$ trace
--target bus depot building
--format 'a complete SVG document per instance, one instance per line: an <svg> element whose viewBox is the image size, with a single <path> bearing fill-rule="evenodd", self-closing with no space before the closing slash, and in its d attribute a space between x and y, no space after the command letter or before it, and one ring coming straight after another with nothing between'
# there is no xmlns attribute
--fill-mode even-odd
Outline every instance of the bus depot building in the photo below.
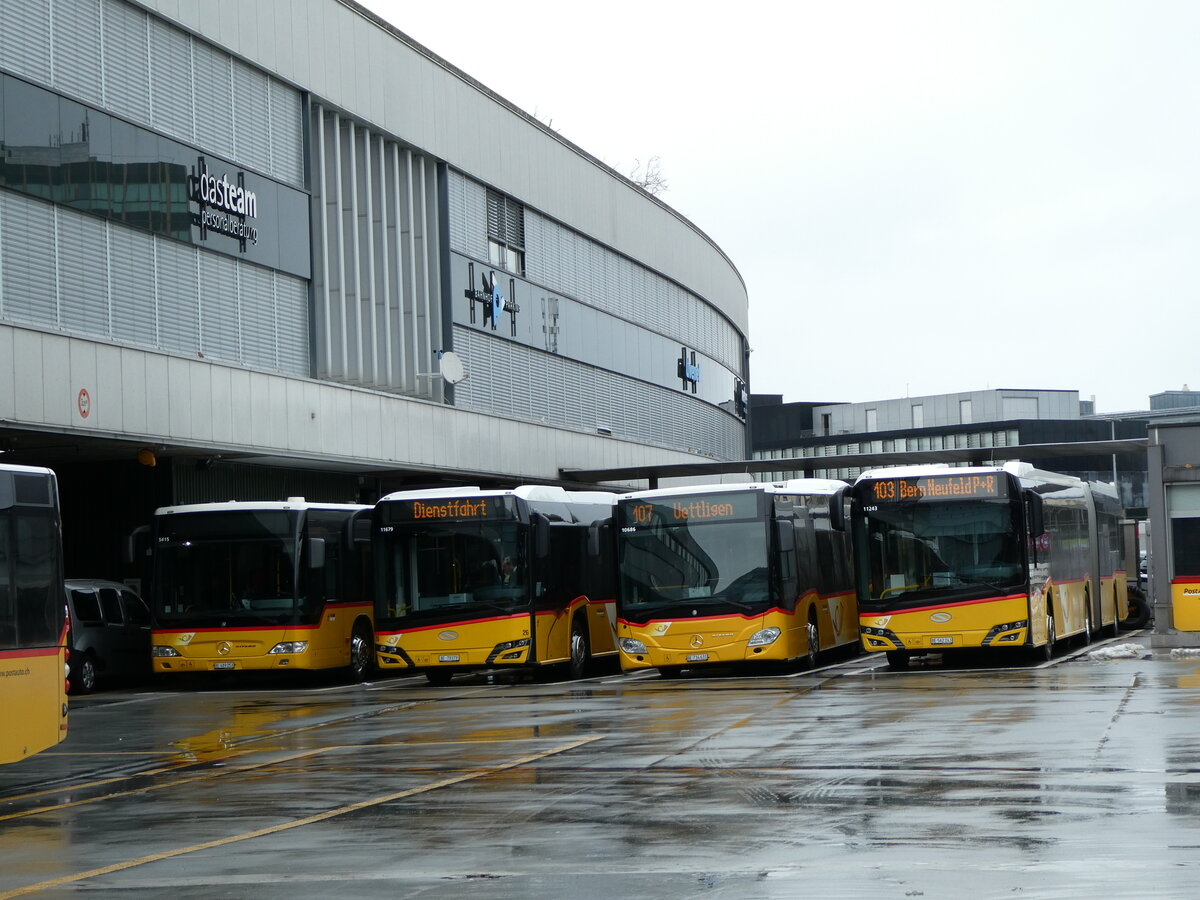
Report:
<svg viewBox="0 0 1200 900"><path fill-rule="evenodd" d="M0 8L0 460L52 467L60 474L69 575L109 576L119 540L159 506L203 501L286 497L369 502L388 490L444 484L556 483L564 470L746 458L747 294L733 262L696 224L350 0L258 0L250 5L169 0L7 0Z"/></svg>

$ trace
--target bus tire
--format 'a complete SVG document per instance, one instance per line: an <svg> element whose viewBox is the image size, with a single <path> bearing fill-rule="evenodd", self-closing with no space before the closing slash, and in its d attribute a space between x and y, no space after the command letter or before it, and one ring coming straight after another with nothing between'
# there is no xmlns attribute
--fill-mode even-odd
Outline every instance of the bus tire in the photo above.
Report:
<svg viewBox="0 0 1200 900"><path fill-rule="evenodd" d="M906 651L887 651L886 656L889 667L893 670L903 670L908 668L910 657L910 653Z"/></svg>
<svg viewBox="0 0 1200 900"><path fill-rule="evenodd" d="M1046 624L1047 640L1045 644L1035 652L1036 659L1041 662L1049 662L1054 658L1055 646L1057 640L1054 616L1048 612Z"/></svg>
<svg viewBox="0 0 1200 900"><path fill-rule="evenodd" d="M570 640L568 669L570 678L576 680L584 677L588 672L590 660L590 644L587 631L586 619L581 615L576 615L573 621Z"/></svg>
<svg viewBox="0 0 1200 900"><path fill-rule="evenodd" d="M1129 603L1130 613L1124 624L1126 628L1137 629L1146 627L1150 620L1150 608L1144 593L1139 589L1132 589L1129 593Z"/></svg>
<svg viewBox="0 0 1200 900"><path fill-rule="evenodd" d="M348 669L350 679L356 683L365 682L370 676L373 670L374 652L373 638L370 628L362 621L356 623L352 631L349 650L350 660Z"/></svg>
<svg viewBox="0 0 1200 900"><path fill-rule="evenodd" d="M424 674L429 684L436 686L443 686L448 685L451 681L453 673L450 669L427 669Z"/></svg>
<svg viewBox="0 0 1200 900"><path fill-rule="evenodd" d="M814 611L810 610L806 625L806 639L807 643L806 656L806 666L810 671L817 667L820 644L819 629L816 620Z"/></svg>

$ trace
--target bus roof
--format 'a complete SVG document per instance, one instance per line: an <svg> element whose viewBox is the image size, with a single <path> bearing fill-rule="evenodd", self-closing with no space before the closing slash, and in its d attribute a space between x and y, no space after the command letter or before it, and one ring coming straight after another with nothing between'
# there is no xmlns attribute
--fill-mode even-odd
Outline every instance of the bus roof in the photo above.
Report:
<svg viewBox="0 0 1200 900"><path fill-rule="evenodd" d="M847 487L846 482L830 479L803 478L774 482L748 482L669 487L634 492L623 495L620 499L647 499L662 497L753 491L759 491L771 494L817 494L832 495Z"/></svg>
<svg viewBox="0 0 1200 900"><path fill-rule="evenodd" d="M615 493L599 491L570 491L557 486L535 485L522 485L511 489L484 490L476 486L466 486L394 492L381 498L380 503L413 500L424 500L440 498L471 497L492 497L513 496L528 501L556 502L561 503L593 503L614 506L617 498Z"/></svg>
<svg viewBox="0 0 1200 900"><path fill-rule="evenodd" d="M0 471L6 471L29 474L50 475L55 475L54 471L48 468L43 467L13 464L0 462Z"/></svg>
<svg viewBox="0 0 1200 900"><path fill-rule="evenodd" d="M370 509L370 505L356 504L344 504L329 502L310 502L301 497L293 497L283 501L229 501L179 505L157 508L154 515L167 515L193 513L239 511L264 511L321 509L344 510L355 510Z"/></svg>

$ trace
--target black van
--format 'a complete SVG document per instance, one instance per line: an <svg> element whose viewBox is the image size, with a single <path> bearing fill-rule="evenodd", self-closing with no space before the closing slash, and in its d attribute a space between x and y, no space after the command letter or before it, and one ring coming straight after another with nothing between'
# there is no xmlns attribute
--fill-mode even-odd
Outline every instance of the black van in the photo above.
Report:
<svg viewBox="0 0 1200 900"><path fill-rule="evenodd" d="M70 619L69 645L70 651L70 692L74 694L91 692L100 680L145 679L150 675L150 613L144 601L131 588L116 582L94 579L67 579L65 583Z"/></svg>

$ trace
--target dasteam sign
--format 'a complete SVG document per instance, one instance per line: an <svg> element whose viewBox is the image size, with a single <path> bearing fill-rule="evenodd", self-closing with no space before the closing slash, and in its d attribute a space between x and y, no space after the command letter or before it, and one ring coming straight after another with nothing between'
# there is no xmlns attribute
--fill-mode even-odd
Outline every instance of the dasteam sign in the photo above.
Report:
<svg viewBox="0 0 1200 900"><path fill-rule="evenodd" d="M189 178L190 198L197 206L197 210L193 215L193 223L199 228L201 240L206 240L210 231L229 236L238 240L242 252L246 251L247 243L257 244L259 229L248 220L256 219L258 212L258 199L256 193L245 188L245 173L240 171L236 174L236 183L230 181L225 173L218 177L208 172L205 157L201 156Z"/></svg>

